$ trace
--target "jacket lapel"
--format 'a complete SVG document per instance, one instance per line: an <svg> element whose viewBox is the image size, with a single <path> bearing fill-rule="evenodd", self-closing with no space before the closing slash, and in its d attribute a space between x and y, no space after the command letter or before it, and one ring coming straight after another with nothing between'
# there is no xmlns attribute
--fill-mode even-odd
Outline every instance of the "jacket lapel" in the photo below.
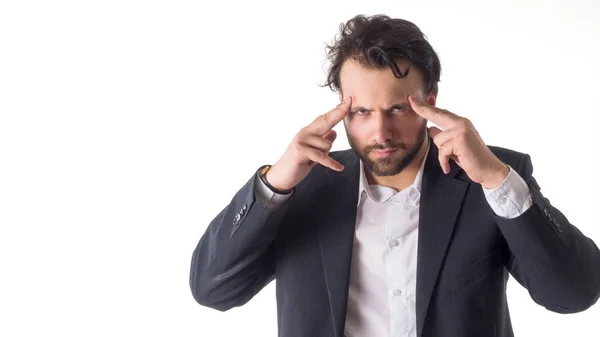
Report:
<svg viewBox="0 0 600 337"><path fill-rule="evenodd" d="M451 170L447 175L443 173L439 161L437 147L431 140L431 147L424 168L419 215L419 224L416 291L416 306L417 336L421 337L428 307L446 252L464 196L468 186L467 182L454 178L461 169L454 161L450 159Z"/></svg>
<svg viewBox="0 0 600 337"><path fill-rule="evenodd" d="M325 214L321 214L323 221L317 224L319 233L318 238L329 299L335 337L343 337L347 308L348 294L352 252L357 210L359 178L360 171L358 159L351 150L347 153L349 162L342 162L346 168L343 172L330 174L331 185L325 186L323 203L328 206L323 209Z"/></svg>

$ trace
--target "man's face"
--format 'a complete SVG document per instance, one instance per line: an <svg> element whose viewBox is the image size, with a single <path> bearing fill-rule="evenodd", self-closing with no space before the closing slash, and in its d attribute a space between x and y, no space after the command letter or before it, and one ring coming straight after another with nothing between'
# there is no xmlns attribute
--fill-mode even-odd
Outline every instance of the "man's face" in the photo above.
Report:
<svg viewBox="0 0 600 337"><path fill-rule="evenodd" d="M367 168L376 176L390 176L398 174L414 160L427 136L427 121L413 111L408 100L408 95L414 95L423 101L423 95L421 74L416 68L411 67L408 76L400 79L395 77L389 68L378 69L368 68L353 60L348 60L343 64L340 74L341 89L343 97L352 96L352 106L344 122L350 146L362 160ZM404 73L410 64L406 61L397 61L399 69ZM435 105L435 96L431 95L426 99L429 104Z"/></svg>

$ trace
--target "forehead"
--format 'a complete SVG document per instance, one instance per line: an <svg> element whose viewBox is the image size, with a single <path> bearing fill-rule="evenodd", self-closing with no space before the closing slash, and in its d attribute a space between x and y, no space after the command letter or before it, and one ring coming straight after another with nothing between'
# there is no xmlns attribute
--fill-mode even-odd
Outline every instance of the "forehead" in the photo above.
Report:
<svg viewBox="0 0 600 337"><path fill-rule="evenodd" d="M340 81L341 89L345 97L352 96L357 100L382 101L396 100L402 98L407 98L408 95L420 91L422 85L420 72L409 61L403 60L396 61L401 72L404 73L410 68L408 76L401 78L395 77L392 71L389 67L379 68L368 67L354 60L347 60L342 66L340 72Z"/></svg>

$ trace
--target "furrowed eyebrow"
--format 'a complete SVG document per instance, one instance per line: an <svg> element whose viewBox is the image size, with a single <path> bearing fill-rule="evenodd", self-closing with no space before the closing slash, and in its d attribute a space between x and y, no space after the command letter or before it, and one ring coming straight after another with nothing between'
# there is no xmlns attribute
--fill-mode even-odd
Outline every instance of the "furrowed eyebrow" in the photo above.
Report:
<svg viewBox="0 0 600 337"><path fill-rule="evenodd" d="M372 111L361 106L355 106L353 105L351 110L350 110L351 112L362 111L370 111L368 112Z"/></svg>
<svg viewBox="0 0 600 337"><path fill-rule="evenodd" d="M387 109L385 110L387 111L391 111L391 110L400 108L411 109L410 104L406 103L398 103L393 105Z"/></svg>
<svg viewBox="0 0 600 337"><path fill-rule="evenodd" d="M411 109L410 105L411 104L402 102L403 103L396 103L387 108L383 110L387 112L400 108ZM360 111L365 111L370 112L374 109L368 109L361 106L353 106L351 110L349 111L353 112Z"/></svg>

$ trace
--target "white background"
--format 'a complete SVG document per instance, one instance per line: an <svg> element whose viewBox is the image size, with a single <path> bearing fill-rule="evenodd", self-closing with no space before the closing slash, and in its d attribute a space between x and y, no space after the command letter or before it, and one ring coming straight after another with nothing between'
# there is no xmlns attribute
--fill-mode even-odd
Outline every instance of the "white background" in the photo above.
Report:
<svg viewBox="0 0 600 337"><path fill-rule="evenodd" d="M260 165L275 162L299 129L337 104L337 95L317 85L325 81L324 45L335 35L339 24L357 14L384 13L413 21L421 27L440 56L443 68L437 105L471 119L487 143L530 153L541 190L584 233L600 244L599 197L600 137L597 130L600 112L596 99L600 74L600 10L596 1L504 1L500 4L454 1L319 1L312 3L273 1L202 2L198 1L2 1L0 8L0 336L277 336L274 282L245 306L222 313L197 305L190 294L188 282L191 253L209 223ZM600 332L600 304L578 315L557 315L535 304L524 289L511 278L507 294L516 336L597 336ZM348 148L342 124L333 150Z"/></svg>

